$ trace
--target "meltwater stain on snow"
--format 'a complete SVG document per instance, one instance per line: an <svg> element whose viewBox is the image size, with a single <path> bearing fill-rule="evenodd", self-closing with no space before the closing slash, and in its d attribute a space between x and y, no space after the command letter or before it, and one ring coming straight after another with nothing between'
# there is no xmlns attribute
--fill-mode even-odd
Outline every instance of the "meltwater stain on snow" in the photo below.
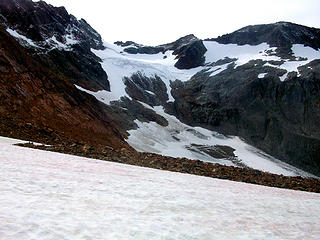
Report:
<svg viewBox="0 0 320 240"><path fill-rule="evenodd" d="M182 240L199 239L204 240L219 239L230 240L234 239L253 240L291 240L301 239L316 240L320 239L320 194L280 189L178 173L157 170L78 157L63 154L12 146L15 140L0 137L0 239L11 240L21 239L26 240L39 239L43 240L62 239L150 240L157 239L169 240L176 239Z"/></svg>

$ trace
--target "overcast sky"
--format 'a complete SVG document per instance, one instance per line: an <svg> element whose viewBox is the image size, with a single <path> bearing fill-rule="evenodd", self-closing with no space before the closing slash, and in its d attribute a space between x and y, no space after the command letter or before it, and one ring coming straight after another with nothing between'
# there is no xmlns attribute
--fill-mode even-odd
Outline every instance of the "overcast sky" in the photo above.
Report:
<svg viewBox="0 0 320 240"><path fill-rule="evenodd" d="M191 33L202 39L214 37L231 32L248 25L271 23L279 21L288 21L312 27L320 28L320 0L222 0L218 1L212 0L162 0L160 1L150 0L46 0L45 1L55 6L65 6L69 13L73 14L78 18L83 18L102 35L103 39L109 42L113 42L117 40L125 41L129 40L148 45L156 45L171 42L181 37Z"/></svg>

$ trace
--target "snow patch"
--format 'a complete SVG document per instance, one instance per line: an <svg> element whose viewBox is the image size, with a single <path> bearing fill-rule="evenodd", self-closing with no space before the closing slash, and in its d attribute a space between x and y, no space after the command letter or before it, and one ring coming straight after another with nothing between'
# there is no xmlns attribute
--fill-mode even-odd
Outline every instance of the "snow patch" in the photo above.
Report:
<svg viewBox="0 0 320 240"><path fill-rule="evenodd" d="M68 51L72 50L71 46L75 44L79 43L79 41L75 39L74 35L70 33L62 37L66 40L65 44L57 40L56 36L53 36L43 41L36 42L20 34L15 30L8 28L7 27L6 31L11 35L17 39L19 39L19 42L22 46L27 47L33 47L39 49L44 49L46 48L44 47L49 45L51 47L47 50L50 51L56 49Z"/></svg>
<svg viewBox="0 0 320 240"><path fill-rule="evenodd" d="M207 70L211 72L210 77L213 76L214 76L220 73L225 70L226 70L229 65L229 64L233 64L231 63L227 63L225 64L213 67L210 69Z"/></svg>
<svg viewBox="0 0 320 240"><path fill-rule="evenodd" d="M146 90L145 89L146 92L152 95L154 95L156 94L150 91Z"/></svg>
<svg viewBox="0 0 320 240"><path fill-rule="evenodd" d="M302 66L307 64L316 59L320 59L320 51L314 50L313 48L305 46L301 44L293 44L292 48L293 55L295 58L295 60L287 60L282 64L279 66L272 66L274 67L287 70L287 73L280 77L280 80L283 81L287 78L288 73L293 72L297 72L297 76L301 76L300 75L298 68ZM265 64L264 66L270 66L266 64Z"/></svg>
<svg viewBox="0 0 320 240"><path fill-rule="evenodd" d="M260 79L265 77L268 73L261 73L258 75L258 79L259 77Z"/></svg>
<svg viewBox="0 0 320 240"><path fill-rule="evenodd" d="M212 63L224 58L228 57L229 58L235 58L237 59L235 63L237 67L238 66L242 65L252 60L260 59L265 61L269 61L273 60L276 61L281 60L278 56L271 56L266 53L269 51L273 52L275 48L271 48L267 43L263 43L258 45L253 46L249 45L242 45L242 46L235 44L221 44L217 42L213 41L205 41L203 42L208 51L205 53L206 63Z"/></svg>
<svg viewBox="0 0 320 240"><path fill-rule="evenodd" d="M82 91L92 95L98 100L108 105L110 104L110 102L118 99L117 97L118 92L115 91L111 93L105 90L100 90L96 92L85 89L77 85L75 85L76 88ZM129 97L127 94L126 96L129 98Z"/></svg>
<svg viewBox="0 0 320 240"><path fill-rule="evenodd" d="M35 43L35 42L28 38L20 34L15 30L13 30L9 28L6 29L6 30L9 34L15 38L21 40L19 41L21 45L29 47L42 48Z"/></svg>

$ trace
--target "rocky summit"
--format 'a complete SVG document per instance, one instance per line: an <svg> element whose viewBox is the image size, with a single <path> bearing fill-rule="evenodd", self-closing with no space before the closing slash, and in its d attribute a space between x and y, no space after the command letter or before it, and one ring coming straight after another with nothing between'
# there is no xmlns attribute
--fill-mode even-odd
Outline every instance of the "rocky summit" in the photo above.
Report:
<svg viewBox="0 0 320 240"><path fill-rule="evenodd" d="M61 142L84 146L88 144L95 147L108 146L115 150L125 149L131 153L148 152L158 161L162 161L160 155L226 165L231 169L239 167L254 173L253 169L290 176L316 177L320 175L320 30L287 22L249 26L219 37L202 40L191 34L170 43L154 46L148 46L130 41L110 43L104 42L99 34L83 19L78 20L62 7L55 7L42 1L36 2L29 0L2 0L0 4L0 90L1 134L61 146Z"/></svg>

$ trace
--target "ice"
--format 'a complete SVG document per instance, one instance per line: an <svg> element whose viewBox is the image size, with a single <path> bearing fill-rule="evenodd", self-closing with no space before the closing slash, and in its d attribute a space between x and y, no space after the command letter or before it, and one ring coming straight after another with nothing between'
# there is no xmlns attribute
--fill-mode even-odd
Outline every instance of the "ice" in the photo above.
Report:
<svg viewBox="0 0 320 240"><path fill-rule="evenodd" d="M150 152L160 154L165 156L180 157L185 157L190 159L199 160L223 164L226 165L235 165L231 160L221 159L216 159L206 154L197 153L186 148L192 144L212 146L217 145L225 145L235 149L235 154L239 159L243 165L251 168L273 173L291 176L302 175L300 176L314 177L314 176L292 166L282 162L263 152L247 144L238 137L233 136L225 137L215 132L199 127L193 127L182 123L175 117L166 113L162 106L151 107L146 104L142 105L153 110L158 114L164 117L168 122L168 126L164 127L154 122L141 122L135 119L135 123L139 126L136 130L127 131L130 135L126 141L139 152Z"/></svg>
<svg viewBox="0 0 320 240"><path fill-rule="evenodd" d="M131 240L176 239L185 240L189 239L260 240L294 240L298 239L315 240L320 239L320 194L280 189L164 171L108 162L39 150L23 148L11 145L14 141L0 137L0 239L11 240L22 239L26 240L37 239L45 240L54 239L82 239Z"/></svg>

